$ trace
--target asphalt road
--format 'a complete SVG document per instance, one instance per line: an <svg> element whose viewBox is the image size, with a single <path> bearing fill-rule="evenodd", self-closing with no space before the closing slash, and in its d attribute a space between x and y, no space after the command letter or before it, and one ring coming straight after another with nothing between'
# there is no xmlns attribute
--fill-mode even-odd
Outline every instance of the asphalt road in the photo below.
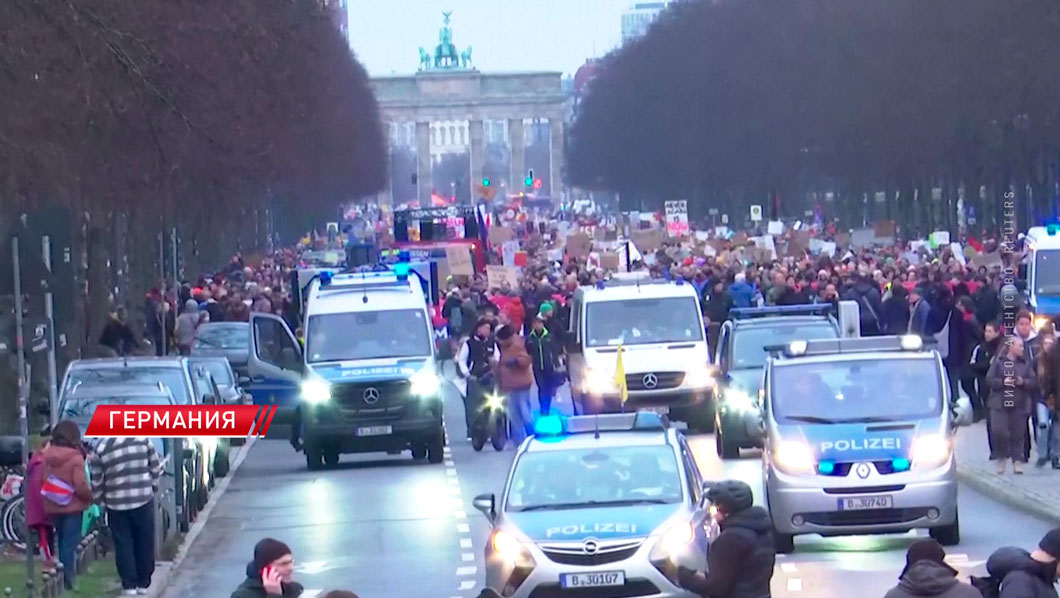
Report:
<svg viewBox="0 0 1060 598"><path fill-rule="evenodd" d="M257 442L215 509L163 597L225 596L241 582L255 543L263 537L275 537L291 545L297 564L296 577L307 589L306 598L334 589L351 589L364 598L474 598L481 588L483 544L488 534L487 520L470 506L475 494L501 491L514 450L474 452L466 440L460 398L451 388L446 397L446 424L450 441L445 464L433 465L404 456L344 456L337 469L307 472L303 457L281 439ZM904 561L905 550L918 534L841 538L799 537L795 554L779 558L774 580L774 597L848 598L855 587L859 597L882 596L895 582ZM963 573L983 574L982 564L993 549L1003 545L1033 546L1049 526L963 487L959 490L963 544L950 550L951 563ZM758 454L746 451L742 460L723 462L716 457L712 436L694 436L691 443L705 479L743 478L760 497L761 471ZM569 403L561 398L560 407L569 410Z"/></svg>

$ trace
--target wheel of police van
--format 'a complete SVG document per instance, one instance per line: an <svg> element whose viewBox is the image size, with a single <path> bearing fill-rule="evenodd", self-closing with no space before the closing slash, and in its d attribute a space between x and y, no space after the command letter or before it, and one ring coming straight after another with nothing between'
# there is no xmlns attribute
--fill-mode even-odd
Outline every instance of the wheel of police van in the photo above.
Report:
<svg viewBox="0 0 1060 598"><path fill-rule="evenodd" d="M775 549L776 554L790 554L794 552L794 535L788 534L782 534L774 529L773 534Z"/></svg>
<svg viewBox="0 0 1060 598"><path fill-rule="evenodd" d="M339 463L340 457L339 451L337 450L328 450L324 452L323 456L325 464L329 467L334 467Z"/></svg>
<svg viewBox="0 0 1060 598"><path fill-rule="evenodd" d="M323 456L321 450L307 442L304 447L304 452L308 470L313 471L319 471L323 466Z"/></svg>
<svg viewBox="0 0 1060 598"><path fill-rule="evenodd" d="M421 444L419 445L414 445L412 448L412 456L414 460L421 460L427 457L427 444Z"/></svg>
<svg viewBox="0 0 1060 598"><path fill-rule="evenodd" d="M738 445L730 441L725 434L722 426L715 427L716 450L718 455L722 460L737 459L740 457L740 450Z"/></svg>
<svg viewBox="0 0 1060 598"><path fill-rule="evenodd" d="M432 464L439 464L443 462L444 458L444 438L442 430L440 428L427 443L427 452L428 462Z"/></svg>
<svg viewBox="0 0 1060 598"><path fill-rule="evenodd" d="M502 451L506 446L508 438L508 419L503 415L499 415L494 422L493 429L491 435L491 443L496 451Z"/></svg>
<svg viewBox="0 0 1060 598"><path fill-rule="evenodd" d="M214 467L214 474L216 478L223 478L230 472L230 450L226 447L222 449L220 446L215 454Z"/></svg>
<svg viewBox="0 0 1060 598"><path fill-rule="evenodd" d="M945 526L929 528L929 536L934 539L944 546L954 546L960 544L959 512L955 517L952 524Z"/></svg>

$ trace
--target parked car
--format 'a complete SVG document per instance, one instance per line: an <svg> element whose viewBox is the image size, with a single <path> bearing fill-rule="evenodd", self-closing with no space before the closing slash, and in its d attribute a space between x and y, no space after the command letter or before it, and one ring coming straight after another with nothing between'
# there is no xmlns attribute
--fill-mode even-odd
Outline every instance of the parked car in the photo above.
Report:
<svg viewBox="0 0 1060 598"><path fill-rule="evenodd" d="M214 322L204 324L198 329L192 349L192 357L220 356L227 359L238 376L246 376L249 351L249 323L243 322Z"/></svg>

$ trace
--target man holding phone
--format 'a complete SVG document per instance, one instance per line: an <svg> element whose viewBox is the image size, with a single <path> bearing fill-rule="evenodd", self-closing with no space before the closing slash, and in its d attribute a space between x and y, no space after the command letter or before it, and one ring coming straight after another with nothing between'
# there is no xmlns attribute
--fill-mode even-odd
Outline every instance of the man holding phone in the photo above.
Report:
<svg viewBox="0 0 1060 598"><path fill-rule="evenodd" d="M264 538L255 545L253 560L247 566L247 577L231 595L231 598L262 598L273 597L296 598L304 592L303 586L292 579L294 564L292 552L286 544L273 538Z"/></svg>

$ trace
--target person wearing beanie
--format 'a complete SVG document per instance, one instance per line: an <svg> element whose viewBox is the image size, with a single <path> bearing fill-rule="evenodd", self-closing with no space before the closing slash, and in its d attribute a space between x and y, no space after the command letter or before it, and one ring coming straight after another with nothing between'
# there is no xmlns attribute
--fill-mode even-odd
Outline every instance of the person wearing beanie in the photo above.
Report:
<svg viewBox="0 0 1060 598"><path fill-rule="evenodd" d="M706 494L713 507L721 532L711 544L707 559L708 573L703 574L683 566L678 567L679 586L706 598L768 598L771 594L770 585L774 570L776 554L770 516L762 507L754 506L752 489L745 483L736 479L716 483Z"/></svg>
<svg viewBox="0 0 1060 598"><path fill-rule="evenodd" d="M294 561L291 549L284 542L271 538L264 538L255 545L253 558L247 565L246 578L231 595L231 598L266 598L271 597L296 598L304 592L303 586L292 579Z"/></svg>
<svg viewBox="0 0 1060 598"><path fill-rule="evenodd" d="M1035 550L1029 552L1017 547L1003 547L994 552L987 560L986 568L991 580L1000 585L999 598L1057 598L1058 594L1054 586L1060 576L1060 528L1054 528L1043 537Z"/></svg>
<svg viewBox="0 0 1060 598"><path fill-rule="evenodd" d="M899 577L899 583L886 594L883 598L918 598L922 597L945 598L981 598L980 591L970 585L959 582L956 577L957 571L945 563L945 550L935 539L923 539L915 542L909 547L906 557L906 563Z"/></svg>

